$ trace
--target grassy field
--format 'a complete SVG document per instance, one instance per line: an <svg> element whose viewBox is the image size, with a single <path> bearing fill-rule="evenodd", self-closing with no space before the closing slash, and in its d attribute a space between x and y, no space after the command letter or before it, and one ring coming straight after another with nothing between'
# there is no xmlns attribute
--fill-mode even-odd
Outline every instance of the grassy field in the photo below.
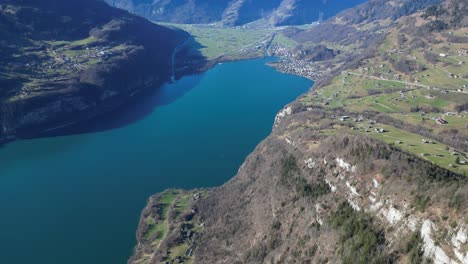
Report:
<svg viewBox="0 0 468 264"><path fill-rule="evenodd" d="M14 101L22 98L26 96L34 96L44 91L40 89L45 83L50 83L50 81L59 81L68 78L81 71L88 69L105 62L115 56L119 56L128 46L122 44L118 45L104 44L94 37L89 37L84 39L73 41L31 41L31 46L25 47L19 50L17 54L12 54L13 59L0 66L0 68L8 69L9 74L8 77L14 79L18 78L24 80L21 90L11 97L7 98L8 101Z"/></svg>
<svg viewBox="0 0 468 264"><path fill-rule="evenodd" d="M157 246L163 239L166 236L168 228L168 224L167 222L169 209L175 201L178 196L180 192L177 190L167 190L162 196L159 201L158 212L158 220L156 223L154 216L149 216L146 220L148 225L148 229L144 236L145 241L157 234L155 238L152 243Z"/></svg>
<svg viewBox="0 0 468 264"><path fill-rule="evenodd" d="M206 197L207 191L197 191L187 192L179 190L171 189L161 194L154 203L157 207L157 212L147 216L145 220L147 226L146 231L143 235L143 242L148 244L155 253L160 247L161 242L169 236L173 236L177 233L178 240L170 244L168 248L163 250L168 254L164 254L164 259L170 263L177 263L177 259L183 259L185 264L193 262L192 255L188 253L192 247L191 240L191 236L181 236L182 233L188 234L188 232L195 233L203 231L203 226L200 217L196 214L190 218L185 217L192 212L192 201L197 197ZM138 263L147 263L152 259L153 255L149 253L145 253ZM180 226L173 226L175 222L185 223ZM176 221L173 219L179 219Z"/></svg>
<svg viewBox="0 0 468 264"><path fill-rule="evenodd" d="M252 54L261 56L263 53L263 45L265 41L269 41L272 35L276 30L273 28L266 28L258 29L246 27L236 27L224 28L211 25L173 24L166 24L164 25L180 28L190 33L194 38L194 42L192 43L192 47L200 51L202 55L209 59L214 59L222 56L239 57L245 56L247 54Z"/></svg>
<svg viewBox="0 0 468 264"><path fill-rule="evenodd" d="M383 43L378 48L378 53L376 57L365 61L360 67L343 72L332 80L331 84L311 92L301 98L299 102L309 107L319 106L328 109L342 109L356 117L361 113L371 111L386 115L410 125L423 127L436 136L451 137L451 133L457 133L463 136L468 136L468 112L457 112L457 106L468 103L468 95L466 75L468 71L468 56L462 52L463 48L461 44L446 45L446 42L432 45L431 52L435 54L436 63L428 62L424 54L428 48L414 48L407 50L399 50L398 39L398 30L389 34ZM398 146L404 150L452 171L466 175L468 171L468 166L454 162L459 156L462 161L466 159L466 152L441 143L436 140L429 139L433 144L421 143L424 137L386 124L377 124L389 132L383 133L377 133L372 129L366 133L364 128L368 123L356 123L352 133L363 133L369 136ZM388 58L398 61L403 59L415 62L420 70L415 70L410 73L403 72L388 60ZM439 116L449 123L442 125L435 121ZM451 54L449 57L439 56L439 53ZM453 34L465 34L455 30ZM339 130L344 128L336 127L332 130ZM453 152L460 153L453 157ZM410 41L412 36L406 36Z"/></svg>

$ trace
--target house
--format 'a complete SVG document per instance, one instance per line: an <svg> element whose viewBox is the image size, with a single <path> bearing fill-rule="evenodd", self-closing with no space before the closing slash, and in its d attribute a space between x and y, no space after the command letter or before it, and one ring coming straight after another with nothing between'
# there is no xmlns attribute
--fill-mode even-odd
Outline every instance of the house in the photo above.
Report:
<svg viewBox="0 0 468 264"><path fill-rule="evenodd" d="M375 131L378 133L382 133L386 132L386 130L382 128L375 128Z"/></svg>
<svg viewBox="0 0 468 264"><path fill-rule="evenodd" d="M441 125L444 125L449 124L447 123L449 122L444 119L440 117L437 117L436 120L437 123Z"/></svg>

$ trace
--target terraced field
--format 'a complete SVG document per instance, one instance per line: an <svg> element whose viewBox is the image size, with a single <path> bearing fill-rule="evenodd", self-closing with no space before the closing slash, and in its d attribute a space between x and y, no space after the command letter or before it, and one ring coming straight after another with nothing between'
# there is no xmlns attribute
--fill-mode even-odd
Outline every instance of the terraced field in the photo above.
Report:
<svg viewBox="0 0 468 264"><path fill-rule="evenodd" d="M378 47L377 56L364 62L360 67L344 71L332 80L331 84L309 93L301 98L299 102L308 107L319 107L327 109L340 109L349 115L342 129L353 129L352 133L362 133L395 145L422 158L455 172L466 175L468 171L468 158L462 137L468 137L468 114L465 107L468 102L468 58L465 43L452 43L447 39L447 35L466 36L468 33L466 27L448 32L435 33L440 43L426 43L423 47L414 48L415 37L398 30L390 32L383 43ZM365 116L364 121L352 122L361 116ZM373 118L387 120L385 123L377 122ZM383 133L376 132L375 128L385 129Z"/></svg>

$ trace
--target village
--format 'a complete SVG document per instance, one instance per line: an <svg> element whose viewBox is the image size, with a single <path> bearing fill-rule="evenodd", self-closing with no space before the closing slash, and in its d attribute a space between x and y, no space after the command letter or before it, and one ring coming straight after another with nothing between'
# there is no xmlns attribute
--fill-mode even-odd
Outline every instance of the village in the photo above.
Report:
<svg viewBox="0 0 468 264"><path fill-rule="evenodd" d="M54 80L59 80L59 76L63 75L64 72L69 71L79 71L83 70L91 65L99 63L106 59L115 55L119 52L116 49L108 45L102 46L94 46L90 47L86 46L77 46L71 47L67 45L44 45L40 51L35 51L31 55L33 56L25 56L21 61L11 62L10 61L9 66L20 72L34 73L44 78L44 73L53 74L48 78ZM34 56L39 52L41 56Z"/></svg>
<svg viewBox="0 0 468 264"><path fill-rule="evenodd" d="M281 72L289 74L293 74L302 76L309 79L315 80L319 79L323 76L323 72L317 70L313 66L313 62L309 62L305 60L298 59L293 56L291 49L281 45L276 44L269 47L268 51L269 55L279 57L280 61L274 64L275 68Z"/></svg>

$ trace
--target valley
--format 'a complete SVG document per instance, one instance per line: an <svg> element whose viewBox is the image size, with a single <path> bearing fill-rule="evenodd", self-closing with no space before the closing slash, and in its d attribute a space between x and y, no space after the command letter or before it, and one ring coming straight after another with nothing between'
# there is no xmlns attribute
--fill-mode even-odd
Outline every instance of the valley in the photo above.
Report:
<svg viewBox="0 0 468 264"><path fill-rule="evenodd" d="M71 1L68 5L56 0L16 2L9 0L0 5L0 61L0 143L9 142L0 148L0 208L5 216L0 220L2 259L10 263L118 263L128 259L129 264L178 263L403 263L468 264L468 24L466 3L456 0L378 0L345 2L292 0L213 1L209 0L173 1L105 0L111 7L99 0Z"/></svg>
<svg viewBox="0 0 468 264"><path fill-rule="evenodd" d="M423 11L398 15L378 11L386 6L378 1L370 1L367 5L345 12L330 20L309 28L287 27L275 32L281 39L281 43L271 43L267 51L280 59L269 64L282 72L295 74L316 80L315 87L277 113L272 134L251 153L239 170L238 175L222 186L203 190L206 194L200 199L191 198L191 205L169 224L170 233L164 235L157 246L141 236L145 231L145 223L141 222L137 233L138 243L130 263L186 262L191 263L293 263L300 261L307 263L464 263L468 262L466 217L467 179L467 112L467 29L465 20L455 20L464 9L458 1L445 1L439 6ZM157 194L151 198L142 215L147 217L160 199ZM183 217L190 216L200 220L194 225ZM368 15L363 19L359 18L359 8ZM340 32L337 36L325 32ZM200 226L204 229L191 229Z"/></svg>
<svg viewBox="0 0 468 264"><path fill-rule="evenodd" d="M293 100L312 86L312 81L300 77L282 74L265 65L270 59L258 59L225 63L216 66L201 74L187 76L153 90L119 111L80 126L83 132L74 127L71 134L14 141L0 147L0 209L3 213L0 222L2 262L29 264L36 261L49 264L114 263L122 263L131 257L135 242L135 232L141 210L150 195L168 188L189 189L221 185L235 175L244 159L269 132L276 112L288 102ZM160 237L171 219L158 218L147 235L148 240Z"/></svg>

